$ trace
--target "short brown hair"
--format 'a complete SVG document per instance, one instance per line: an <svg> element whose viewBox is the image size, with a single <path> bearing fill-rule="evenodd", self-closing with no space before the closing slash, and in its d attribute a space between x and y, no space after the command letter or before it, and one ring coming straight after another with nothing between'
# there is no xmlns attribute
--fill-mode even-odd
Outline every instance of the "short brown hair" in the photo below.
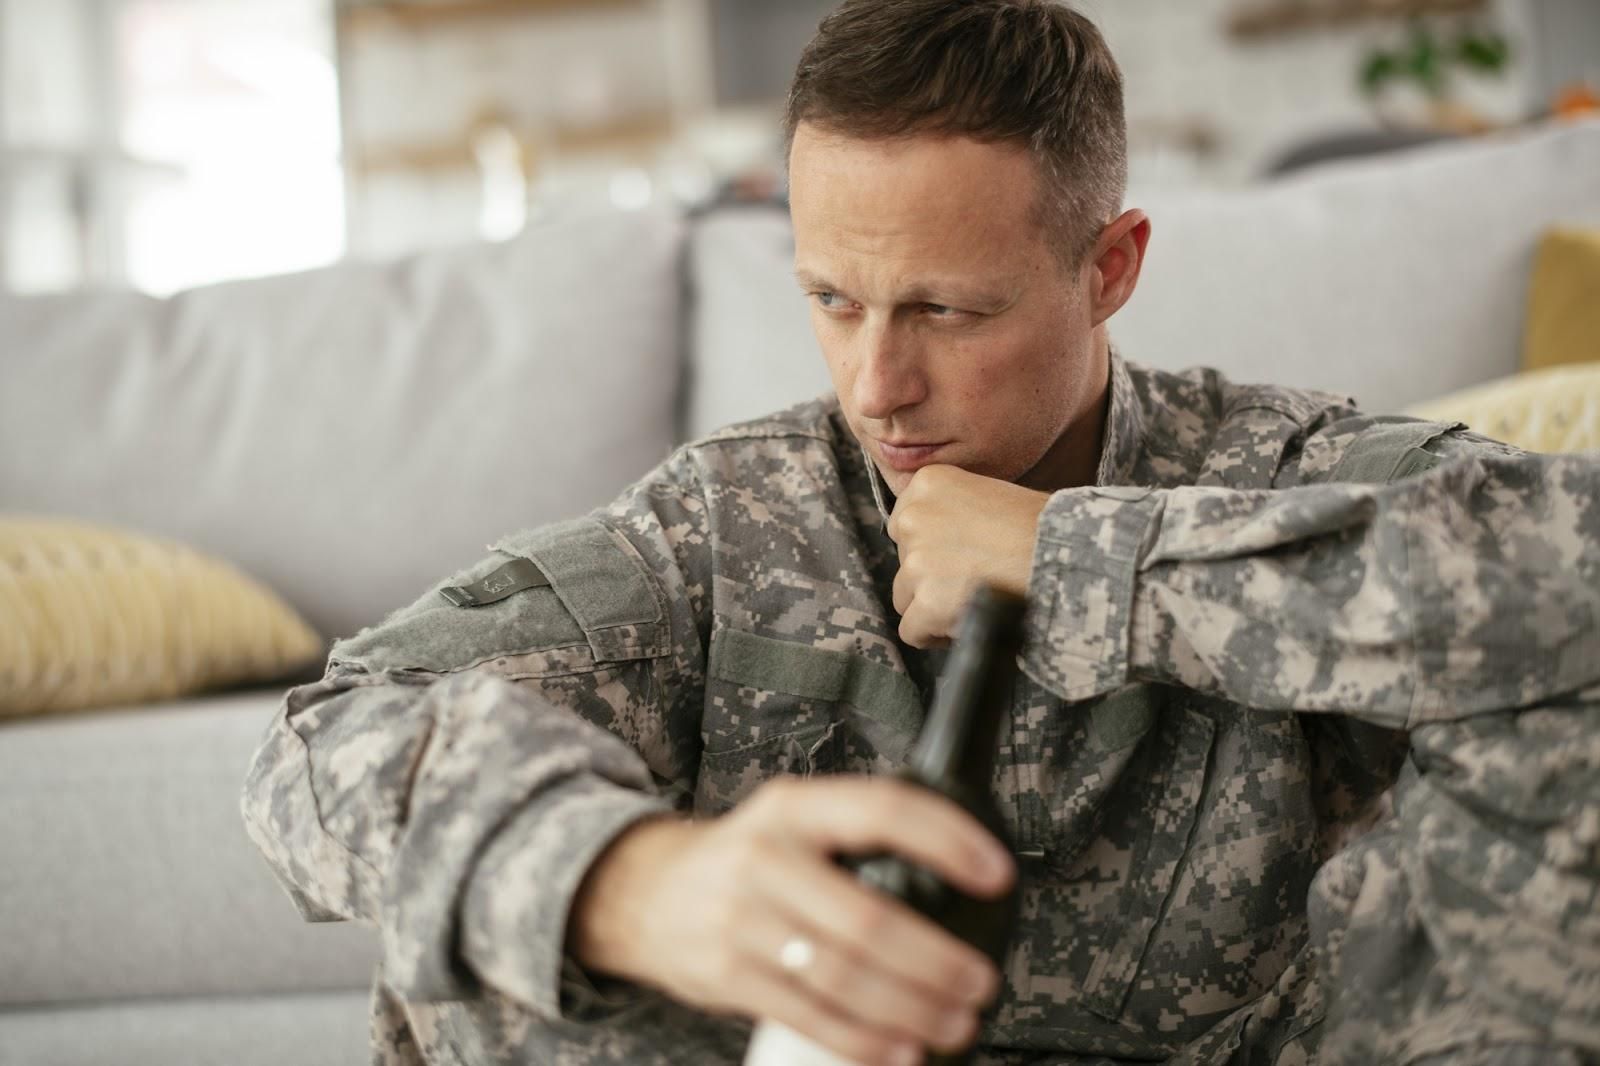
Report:
<svg viewBox="0 0 1600 1066"><path fill-rule="evenodd" d="M1040 222L1049 229L1065 262L1076 267L1089 254L1104 224L1120 209L1127 181L1127 149L1121 73L1101 34L1085 16L1051 0L847 0L825 18L801 56L788 96L784 124L786 158L799 123L810 122L831 133L862 137L899 137L931 132L1025 145L1037 161L1041 178Z"/></svg>

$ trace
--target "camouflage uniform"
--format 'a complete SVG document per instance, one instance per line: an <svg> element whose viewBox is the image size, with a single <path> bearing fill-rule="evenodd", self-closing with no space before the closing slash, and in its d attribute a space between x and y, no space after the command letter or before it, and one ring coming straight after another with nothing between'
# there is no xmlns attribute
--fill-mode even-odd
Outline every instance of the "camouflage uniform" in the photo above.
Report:
<svg viewBox="0 0 1600 1066"><path fill-rule="evenodd" d="M1231 384L1213 372L1157 373L1116 360L1097 486L1054 493L1040 521L1024 667L993 782L1023 857L1023 917L998 1010L982 1036L985 1063L1312 1061L1412 1063L1557 1061L1555 1047L1600 1048L1600 720L1600 476L1593 461L1528 456L1447 425L1365 417L1334 396ZM714 816L775 774L880 773L898 764L913 739L941 657L900 644L890 598L897 556L884 528L884 490L832 401L819 401L688 444L610 506L579 520L509 536L484 560L334 650L325 679L291 691L251 768L243 806L249 830L308 919L374 922L384 947L373 1003L377 1063L715 1063L738 1061L749 1026L696 1013L656 993L589 979L563 952L568 905L592 859L626 826L669 809ZM1385 800L1404 763L1397 811Z"/></svg>

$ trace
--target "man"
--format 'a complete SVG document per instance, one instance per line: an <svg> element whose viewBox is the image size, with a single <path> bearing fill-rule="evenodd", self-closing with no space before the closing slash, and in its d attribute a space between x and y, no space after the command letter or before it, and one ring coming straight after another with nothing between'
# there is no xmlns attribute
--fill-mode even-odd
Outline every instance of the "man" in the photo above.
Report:
<svg viewBox="0 0 1600 1066"><path fill-rule="evenodd" d="M738 1061L754 1017L773 1018L862 1063L907 1063L981 1039L984 1063L1237 1062L1329 1061L1571 1061L1600 1045L1593 882L1600 839L1595 743L1600 506L1593 463L1534 459L1445 425L1363 418L1337 397L1138 369L1112 354L1106 324L1134 293L1151 226L1121 207L1126 162L1119 72L1094 28L1070 10L1035 0L852 0L825 21L798 66L787 115L796 265L837 395L688 445L610 506L577 521L508 536L489 557L335 650L323 681L291 691L252 768L243 805L250 831L308 918L375 922L384 950L373 999L376 1061L387 1063L710 1063ZM1029 594L1028 638L994 784L1019 848L1011 857L959 810L882 777L908 750L961 603L980 580ZM907 855L975 894L1023 881L1021 927L1004 970L840 873L833 855L883 849ZM1401 812L1317 871L1345 840L1374 824L1407 751ZM1494 966L1508 935L1521 956Z"/></svg>

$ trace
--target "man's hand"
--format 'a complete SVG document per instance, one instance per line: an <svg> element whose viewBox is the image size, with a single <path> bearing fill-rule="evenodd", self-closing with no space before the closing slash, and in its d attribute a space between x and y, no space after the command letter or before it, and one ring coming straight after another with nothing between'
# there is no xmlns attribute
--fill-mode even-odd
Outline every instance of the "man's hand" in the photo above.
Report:
<svg viewBox="0 0 1600 1066"><path fill-rule="evenodd" d="M839 776L812 780L781 778L765 783L728 815L708 822L651 821L627 830L597 861L579 892L568 934L569 951L586 967L660 988L691 1007L779 1021L854 1062L910 1064L921 1061L921 1048L958 1051L977 1037L977 1013L998 991L999 975L985 956L894 900L858 883L832 861L832 855L892 852L930 868L962 891L987 898L1006 890L1015 875L1013 862L1000 843L964 811L935 794L893 779ZM796 937L810 944L810 960L786 970L779 957Z"/></svg>
<svg viewBox="0 0 1600 1066"><path fill-rule="evenodd" d="M931 465L918 470L896 501L887 531L899 547L900 567L893 588L893 606L901 614L900 637L914 647L930 647L948 642L961 613L978 585L987 583L1019 595L1027 592L1039 518L1049 495L946 465Z"/></svg>

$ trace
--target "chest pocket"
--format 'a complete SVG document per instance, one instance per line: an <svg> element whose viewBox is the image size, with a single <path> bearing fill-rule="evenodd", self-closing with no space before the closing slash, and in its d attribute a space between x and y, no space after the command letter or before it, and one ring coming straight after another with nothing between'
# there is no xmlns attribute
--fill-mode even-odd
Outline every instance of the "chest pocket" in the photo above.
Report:
<svg viewBox="0 0 1600 1066"><path fill-rule="evenodd" d="M716 814L728 809L765 781L780 774L881 773L899 766L921 726L922 706L914 684L907 675L859 655L814 647L724 627L713 634L708 655L706 699L702 723L702 752L695 799L696 814Z"/></svg>
<svg viewBox="0 0 1600 1066"><path fill-rule="evenodd" d="M1190 708L1183 695L1160 686L1138 684L1076 707L1038 705L1022 717L1040 723L1040 731L1024 743L1037 746L1037 766L1024 775L1024 899L1011 975L1014 999L1002 1008L1022 1025L1077 1034L1118 1031L1131 992L1148 967L1147 952L1168 901L1197 818L1216 727L1209 717Z"/></svg>
<svg viewBox="0 0 1600 1066"><path fill-rule="evenodd" d="M491 546L495 554L448 579L378 625L335 645L331 658L373 672L392 671L440 674L480 667L514 680L590 672L604 665L666 655L670 637L657 584L629 541L596 519L579 519L513 534Z"/></svg>

